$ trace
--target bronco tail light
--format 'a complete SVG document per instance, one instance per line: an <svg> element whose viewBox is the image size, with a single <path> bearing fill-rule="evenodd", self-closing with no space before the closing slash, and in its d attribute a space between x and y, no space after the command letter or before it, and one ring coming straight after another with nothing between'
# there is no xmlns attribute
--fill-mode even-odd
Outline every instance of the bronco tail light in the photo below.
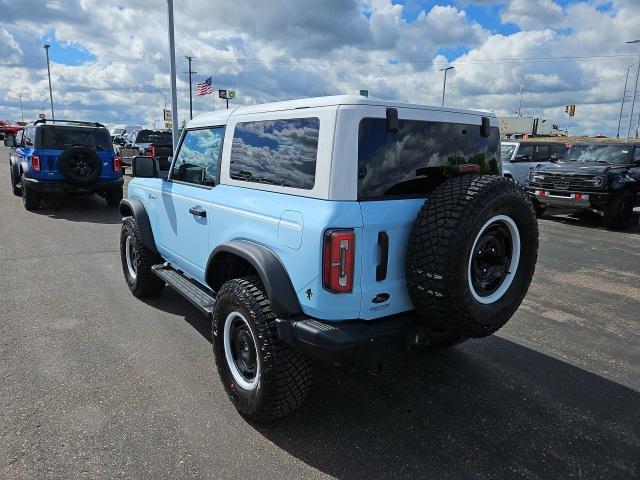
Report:
<svg viewBox="0 0 640 480"><path fill-rule="evenodd" d="M38 172L41 171L41 167L40 158L38 155L33 155L32 158L32 166L33 170Z"/></svg>
<svg viewBox="0 0 640 480"><path fill-rule="evenodd" d="M323 287L328 290L335 293L349 293L353 290L355 235L354 230L340 229L333 229L325 232L324 239L323 262Z"/></svg>
<svg viewBox="0 0 640 480"><path fill-rule="evenodd" d="M147 152L149 156L154 157L156 156L156 151L155 146L152 145L148 147Z"/></svg>
<svg viewBox="0 0 640 480"><path fill-rule="evenodd" d="M113 168L114 172L120 172L121 170L121 160L119 156L115 156L113 159Z"/></svg>

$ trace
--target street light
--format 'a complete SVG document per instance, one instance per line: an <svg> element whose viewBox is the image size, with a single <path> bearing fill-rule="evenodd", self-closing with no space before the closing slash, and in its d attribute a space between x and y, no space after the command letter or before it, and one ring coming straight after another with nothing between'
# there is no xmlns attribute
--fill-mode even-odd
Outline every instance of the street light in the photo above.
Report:
<svg viewBox="0 0 640 480"><path fill-rule="evenodd" d="M444 107L445 97L446 86L447 72L455 68L454 66L447 66L449 67L442 68L438 71L444 71L443 91L442 94L442 107Z"/></svg>
<svg viewBox="0 0 640 480"><path fill-rule="evenodd" d="M168 14L168 34L170 53L171 96L172 110L172 136L173 150L174 154L178 143L178 122L177 99L176 72L175 51L174 28L173 0L167 0Z"/></svg>
<svg viewBox="0 0 640 480"><path fill-rule="evenodd" d="M45 44L43 48L45 49L46 55L47 64L48 76L49 89L50 97L50 101L52 118L53 122L55 119L53 103L52 95L52 91L51 78L50 71L49 56L48 51L50 47L50 45L49 44Z"/></svg>
<svg viewBox="0 0 640 480"><path fill-rule="evenodd" d="M630 114L629 119L628 131L627 136L627 141L630 137L632 123L635 104L637 91L638 87L638 81L640 73L640 54L638 60L638 66L636 72L636 77L635 82L634 93L632 99L632 105ZM635 40L625 42L628 44L640 44L640 39Z"/></svg>
<svg viewBox="0 0 640 480"><path fill-rule="evenodd" d="M631 67L633 67L633 65L629 65L627 69L627 72L624 86L622 99L621 102L621 106L617 131L616 138L619 138L620 136L621 121L622 117L625 99L627 90L628 80L629 75Z"/></svg>

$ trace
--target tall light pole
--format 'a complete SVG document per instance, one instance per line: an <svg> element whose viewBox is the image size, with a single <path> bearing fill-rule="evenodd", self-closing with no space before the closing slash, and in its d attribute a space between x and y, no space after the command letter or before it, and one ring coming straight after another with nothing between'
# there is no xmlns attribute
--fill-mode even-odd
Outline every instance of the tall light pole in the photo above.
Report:
<svg viewBox="0 0 640 480"><path fill-rule="evenodd" d="M24 122L23 104L22 99L22 92L20 92L19 95L20 106L21 112L21 121Z"/></svg>
<svg viewBox="0 0 640 480"><path fill-rule="evenodd" d="M638 87L638 81L640 73L640 54L638 60L638 66L636 72L635 86L633 92L631 112L630 112L628 129L627 138L628 139L630 138L631 128L632 123L635 104L637 91ZM626 42L628 44L640 44L640 38L635 40Z"/></svg>
<svg viewBox="0 0 640 480"><path fill-rule="evenodd" d="M455 68L454 66L449 66L438 70L440 71L444 71L443 89L442 94L442 107L444 107L445 99L446 86L447 72Z"/></svg>
<svg viewBox="0 0 640 480"><path fill-rule="evenodd" d="M173 0L167 0L168 14L168 33L170 53L170 67L171 85L172 107L172 130L173 152L175 153L178 142L178 120L177 97L176 72L175 50L174 29Z"/></svg>
<svg viewBox="0 0 640 480"><path fill-rule="evenodd" d="M624 104L625 99L627 90L628 79L630 71L630 70L633 65L629 65L627 69L627 72L622 96L620 113L619 117L619 121L617 131L616 138L620 138L620 130Z"/></svg>
<svg viewBox="0 0 640 480"><path fill-rule="evenodd" d="M55 120L55 116L54 111L52 95L52 88L50 70L49 56L48 51L50 47L50 45L49 44L45 44L43 48L45 49L46 55L47 64L48 76L49 89L50 97L51 112L52 116L52 120Z"/></svg>

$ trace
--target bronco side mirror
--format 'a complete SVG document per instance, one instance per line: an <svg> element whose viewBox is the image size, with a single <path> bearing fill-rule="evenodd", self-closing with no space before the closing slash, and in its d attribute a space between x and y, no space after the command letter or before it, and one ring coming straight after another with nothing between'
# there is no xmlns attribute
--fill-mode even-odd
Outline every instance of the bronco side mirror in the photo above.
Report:
<svg viewBox="0 0 640 480"><path fill-rule="evenodd" d="M4 138L4 145L8 147L14 147L15 145L15 141L13 136L9 136Z"/></svg>
<svg viewBox="0 0 640 480"><path fill-rule="evenodd" d="M132 164L131 171L132 177L147 178L155 178L159 177L160 170L158 161L156 158L148 156L135 156L132 160Z"/></svg>

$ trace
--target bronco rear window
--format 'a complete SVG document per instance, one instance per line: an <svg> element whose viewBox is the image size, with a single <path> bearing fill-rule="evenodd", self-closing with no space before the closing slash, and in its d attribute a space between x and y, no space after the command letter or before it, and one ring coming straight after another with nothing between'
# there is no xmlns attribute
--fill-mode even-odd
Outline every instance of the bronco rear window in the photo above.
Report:
<svg viewBox="0 0 640 480"><path fill-rule="evenodd" d="M235 128L231 152L230 177L236 180L310 190L314 188L319 131L319 118L312 118L287 119L238 123Z"/></svg>
<svg viewBox="0 0 640 480"><path fill-rule="evenodd" d="M83 146L102 151L106 151L113 150L110 134L107 129L97 128L46 125L39 127L38 132L39 137L38 148L63 149L75 146Z"/></svg>
<svg viewBox="0 0 640 480"><path fill-rule="evenodd" d="M437 185L437 180L441 179L446 166L467 163L479 164L483 173L499 174L498 161L500 154L499 129L492 126L489 137L481 137L479 125L408 120L399 120L399 131L394 133L387 132L385 118L364 118L359 125L358 158L358 199L366 200L394 197L419 196L426 194Z"/></svg>

